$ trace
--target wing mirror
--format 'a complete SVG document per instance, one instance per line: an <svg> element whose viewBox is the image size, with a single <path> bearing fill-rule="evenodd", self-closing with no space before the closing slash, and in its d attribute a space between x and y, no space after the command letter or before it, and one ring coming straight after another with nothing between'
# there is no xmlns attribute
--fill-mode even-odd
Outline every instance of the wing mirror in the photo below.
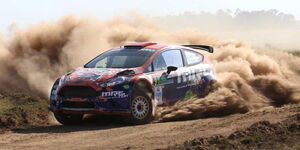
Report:
<svg viewBox="0 0 300 150"><path fill-rule="evenodd" d="M172 71L176 71L177 69L177 67L173 66L168 66L167 68L167 72L169 75Z"/></svg>

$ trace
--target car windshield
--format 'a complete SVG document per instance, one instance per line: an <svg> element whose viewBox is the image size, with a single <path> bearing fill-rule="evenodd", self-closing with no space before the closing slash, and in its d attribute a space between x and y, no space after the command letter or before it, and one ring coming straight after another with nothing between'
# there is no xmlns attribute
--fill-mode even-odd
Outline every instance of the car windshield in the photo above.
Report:
<svg viewBox="0 0 300 150"><path fill-rule="evenodd" d="M120 48L122 49L112 50L104 53L98 56L85 65L85 68L133 68L142 66L149 58L155 51L151 49L146 49L126 48Z"/></svg>

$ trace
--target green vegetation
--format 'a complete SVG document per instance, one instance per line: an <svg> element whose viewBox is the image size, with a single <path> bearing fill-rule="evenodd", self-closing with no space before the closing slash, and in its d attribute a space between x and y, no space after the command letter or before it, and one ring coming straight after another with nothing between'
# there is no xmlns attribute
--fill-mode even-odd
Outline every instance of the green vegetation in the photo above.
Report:
<svg viewBox="0 0 300 150"><path fill-rule="evenodd" d="M300 57L300 50L297 50L293 51L288 52L292 54L295 56L296 56Z"/></svg>
<svg viewBox="0 0 300 150"><path fill-rule="evenodd" d="M47 107L48 105L47 100L21 93L16 93L18 94L0 94L0 129L7 128L15 128L32 126L39 125L44 125L48 123L48 112Z"/></svg>

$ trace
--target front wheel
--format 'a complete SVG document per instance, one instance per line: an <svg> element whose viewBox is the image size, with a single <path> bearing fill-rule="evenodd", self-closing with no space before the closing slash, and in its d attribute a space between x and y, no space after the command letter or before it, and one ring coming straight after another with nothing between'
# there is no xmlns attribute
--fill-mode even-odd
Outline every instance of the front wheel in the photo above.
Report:
<svg viewBox="0 0 300 150"><path fill-rule="evenodd" d="M66 114L59 112L55 112L54 115L57 121L62 124L65 125L76 125L81 123L83 118L83 114Z"/></svg>
<svg viewBox="0 0 300 150"><path fill-rule="evenodd" d="M138 93L134 95L132 101L131 99L131 103L130 110L131 110L130 121L135 124L143 124L148 123L152 120L152 116L153 108L151 99L146 95L144 94Z"/></svg>

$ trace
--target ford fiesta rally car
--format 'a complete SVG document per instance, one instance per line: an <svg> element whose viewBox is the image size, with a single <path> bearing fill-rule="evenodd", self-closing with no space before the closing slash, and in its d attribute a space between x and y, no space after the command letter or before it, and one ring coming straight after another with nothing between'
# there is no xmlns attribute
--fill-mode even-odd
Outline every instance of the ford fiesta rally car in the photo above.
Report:
<svg viewBox="0 0 300 150"><path fill-rule="evenodd" d="M66 74L60 78L56 80L51 90L49 110L53 111L56 119L61 123L65 125L79 123L82 119L84 114L106 114L127 115L131 122L137 124L141 124L150 122L154 115L156 106L166 106L171 105L178 101L192 97L194 95L203 96L209 84L216 79L214 68L203 54L197 50L203 50L213 53L213 48L209 46L199 45L186 45L180 46L166 45L148 42L138 42L136 43L130 43L120 48L113 49L103 53L90 61L86 65Z"/></svg>

